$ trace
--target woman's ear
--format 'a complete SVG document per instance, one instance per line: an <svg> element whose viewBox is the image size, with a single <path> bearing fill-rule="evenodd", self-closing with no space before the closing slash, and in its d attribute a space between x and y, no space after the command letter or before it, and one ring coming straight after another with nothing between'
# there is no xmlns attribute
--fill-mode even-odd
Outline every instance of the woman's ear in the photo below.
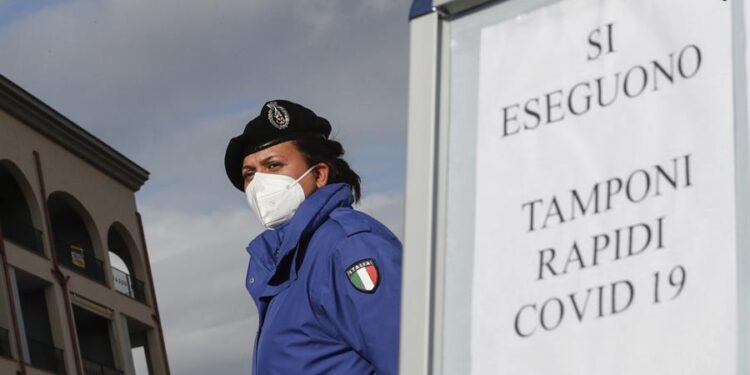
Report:
<svg viewBox="0 0 750 375"><path fill-rule="evenodd" d="M328 165L323 162L321 162L317 164L316 163L315 168L312 172L314 173L315 179L315 183L317 188L321 188L323 186L327 185L330 169Z"/></svg>

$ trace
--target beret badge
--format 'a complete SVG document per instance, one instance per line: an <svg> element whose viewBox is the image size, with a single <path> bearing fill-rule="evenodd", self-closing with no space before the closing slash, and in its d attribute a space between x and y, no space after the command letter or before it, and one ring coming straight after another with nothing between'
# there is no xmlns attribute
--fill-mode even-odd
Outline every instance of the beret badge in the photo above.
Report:
<svg viewBox="0 0 750 375"><path fill-rule="evenodd" d="M266 104L269 110L268 113L268 119L271 124L278 129L282 130L288 127L290 120L289 114L287 110L283 107L279 105L276 101L272 101Z"/></svg>

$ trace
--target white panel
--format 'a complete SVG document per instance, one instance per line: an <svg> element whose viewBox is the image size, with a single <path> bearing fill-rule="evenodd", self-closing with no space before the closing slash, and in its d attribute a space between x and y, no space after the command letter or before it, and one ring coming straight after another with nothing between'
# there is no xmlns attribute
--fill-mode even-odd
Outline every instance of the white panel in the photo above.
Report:
<svg viewBox="0 0 750 375"><path fill-rule="evenodd" d="M448 162L445 209L445 251L438 263L445 264L443 317L442 330L443 373L580 374L618 373L625 374L676 373L693 374L738 372L738 342L748 341L745 332L738 333L737 266L742 273L747 255L736 258L736 248L747 231L735 226L735 209L747 206L746 192L740 191L735 202L735 131L743 138L737 158L747 157L747 125L733 123L732 26L729 1L540 0L504 2L450 22L449 114L442 125L448 127ZM597 78L606 83L620 78L619 98L607 106L596 104ZM600 189L598 213L577 211L573 219L571 190L578 192L583 205L594 189ZM607 180L611 189L621 181L622 185L607 206ZM632 231L634 249L629 257L626 238ZM594 236L601 247L594 266ZM746 172L736 186L747 188ZM544 318L546 329L538 322L546 301ZM678 178L673 188L665 174ZM616 236L620 238L620 255L615 251ZM565 311L557 323L557 306ZM640 77L648 80L640 93ZM610 31L614 47L608 53ZM737 224L748 218L739 213ZM652 237L646 242L647 226Z"/></svg>
<svg viewBox="0 0 750 375"><path fill-rule="evenodd" d="M748 105L747 82L748 72L747 39L747 23L750 18L750 7L745 6L742 1L732 2L733 46L734 57L735 109L735 137L736 151L737 233L738 249L737 253L738 289L738 355L739 359L738 374L745 374L750 373L750 322L748 318L750 311L750 288L746 287L750 284L750 237L750 180L750 136L748 120Z"/></svg>
<svg viewBox="0 0 750 375"><path fill-rule="evenodd" d="M569 374L604 373L616 366L621 374L667 373L696 374L736 372L736 310L734 162L730 7L712 2L676 0L568 0L482 29L480 42L475 239L472 305L472 368L475 373L492 373L498 369L517 374L546 373Z"/></svg>
<svg viewBox="0 0 750 375"><path fill-rule="evenodd" d="M474 212L476 169L476 133L479 73L479 32L484 27L557 0L524 0L506 2L471 14L450 22L447 32L449 36L449 62L443 62L442 68L449 70L449 79L441 82L441 90L447 91L447 117L441 118L441 127L447 127L448 145L441 154L447 161L446 183L442 188L446 197L443 204L445 230L437 236L444 239L444 252L440 253L440 264L444 264L443 274L437 279L443 281L442 285L435 286L436 290L444 293L441 306L443 310L442 321L438 323L441 330L442 346L442 369L443 374L471 374L471 286L474 258Z"/></svg>
<svg viewBox="0 0 750 375"><path fill-rule="evenodd" d="M407 146L405 228L402 289L400 355L400 374L429 374L429 355L431 328L432 304L430 291L432 286L433 232L436 120L437 106L437 86L439 39L437 14L433 13L410 21L411 39L409 97L409 113L407 137Z"/></svg>

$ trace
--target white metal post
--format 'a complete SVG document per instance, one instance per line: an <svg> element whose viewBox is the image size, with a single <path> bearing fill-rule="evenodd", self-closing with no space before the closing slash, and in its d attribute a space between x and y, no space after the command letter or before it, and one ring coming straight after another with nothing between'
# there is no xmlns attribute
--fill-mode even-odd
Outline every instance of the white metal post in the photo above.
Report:
<svg viewBox="0 0 750 375"><path fill-rule="evenodd" d="M435 178L437 99L437 82L439 71L438 59L440 39L438 14L434 12L412 20L410 26L411 32L409 98L407 142L405 229L403 266L403 279L401 318L400 373L413 375L430 374L430 355L432 308L433 251L435 191Z"/></svg>

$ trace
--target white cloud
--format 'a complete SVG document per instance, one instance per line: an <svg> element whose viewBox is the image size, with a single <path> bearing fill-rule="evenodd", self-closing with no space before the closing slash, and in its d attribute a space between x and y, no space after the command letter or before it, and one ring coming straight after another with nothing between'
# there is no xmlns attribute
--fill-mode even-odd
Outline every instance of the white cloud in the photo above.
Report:
<svg viewBox="0 0 750 375"><path fill-rule="evenodd" d="M56 106L60 104L74 110L67 113L87 126L111 132L112 125L142 127L144 117L162 124L220 103L231 104L243 99L264 98L279 93L283 96L334 96L338 93L368 97L367 91L353 90L367 82L371 93L379 93L378 83L406 78L405 36L363 10L366 6L343 0L278 2L262 1L223 1L219 7L216 2L186 0L177 2L130 1L68 2L46 7L34 14L0 29L0 46L4 52L0 70ZM312 31L326 24L324 36ZM407 32L405 17L399 22L403 33ZM388 52L395 52L394 47L401 53L396 60ZM370 74L388 68L388 74ZM387 94L395 94L391 85Z"/></svg>
<svg viewBox="0 0 750 375"><path fill-rule="evenodd" d="M169 167L167 175L176 172L199 174L209 172L213 176L180 188L181 196L196 196L183 190L216 191L224 144L230 135L237 135L265 100L279 96L304 103L332 121L335 137L342 140L356 169L376 192L402 186L406 115L407 39L406 9L410 0L386 0L355 2L342 0L314 1L225 1L220 3L195 0L157 2L143 1L57 2L10 24L0 25L0 71L155 174L145 190L163 189L165 170L152 168L175 153L202 162L200 171L191 165ZM216 126L210 119L229 113L238 115ZM390 173L374 173L387 164ZM316 33L315 24L328 25Z"/></svg>
<svg viewBox="0 0 750 375"><path fill-rule="evenodd" d="M159 252L152 251L151 258L153 262L168 261L175 257L179 257L191 252L196 252L203 256L209 257L219 255L222 251L219 247L235 246L239 244L243 249L251 235L260 233L261 228L254 220L249 209L244 206L231 210L217 211L202 215L198 215L177 211L165 211L148 207L142 209L147 236L150 246L155 246Z"/></svg>
<svg viewBox="0 0 750 375"><path fill-rule="evenodd" d="M212 212L204 215L191 214L175 211L163 211L157 208L144 207L142 212L165 333L168 350L173 372L180 374L205 374L198 369L219 368L227 374L248 373L252 344L257 325L257 312L244 286L247 257L245 247L251 238L262 231L246 206L240 206L233 209Z"/></svg>
<svg viewBox="0 0 750 375"><path fill-rule="evenodd" d="M202 331L181 332L170 337L169 344L171 368L173 374L250 374L253 342L257 328L257 317L248 317L243 320L233 322Z"/></svg>
<svg viewBox="0 0 750 375"><path fill-rule="evenodd" d="M371 0L367 1L363 1L362 4L369 9L376 10L379 14L395 8L400 9L402 4L402 3L396 0Z"/></svg>
<svg viewBox="0 0 750 375"><path fill-rule="evenodd" d="M388 227L402 242L403 240L404 202L403 193L399 192L397 193L377 193L364 196L360 203L357 206L358 209L369 214L380 221Z"/></svg>
<svg viewBox="0 0 750 375"><path fill-rule="evenodd" d="M377 14L381 14L387 11L402 7L405 2L397 0L371 0L361 1L339 0L296 0L292 8L293 14L296 19L311 26L315 33L320 33L341 23L342 19L348 18L373 17L373 11Z"/></svg>
<svg viewBox="0 0 750 375"><path fill-rule="evenodd" d="M332 26L336 20L340 5L340 0L298 0L292 9L296 19L311 26L317 34Z"/></svg>

